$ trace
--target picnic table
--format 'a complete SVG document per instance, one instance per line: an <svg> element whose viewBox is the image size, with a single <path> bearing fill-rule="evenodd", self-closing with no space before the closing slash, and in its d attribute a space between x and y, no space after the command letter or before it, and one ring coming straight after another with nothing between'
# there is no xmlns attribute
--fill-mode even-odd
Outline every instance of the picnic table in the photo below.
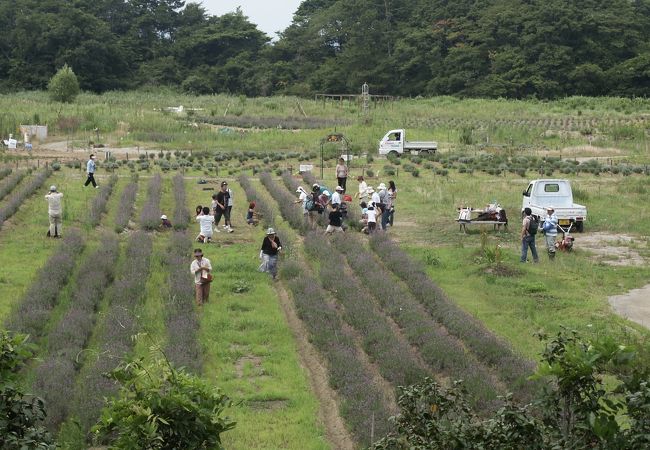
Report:
<svg viewBox="0 0 650 450"><path fill-rule="evenodd" d="M508 223L506 218L505 220L500 218L501 214L496 214L496 219L488 219L478 218L482 215L495 213L493 210L468 208L458 208L459 212L459 218L456 220L459 225L459 231L467 232L467 225L477 225L481 226L486 225L492 225L494 230L501 229L502 225L506 231ZM505 212L501 215L505 218Z"/></svg>

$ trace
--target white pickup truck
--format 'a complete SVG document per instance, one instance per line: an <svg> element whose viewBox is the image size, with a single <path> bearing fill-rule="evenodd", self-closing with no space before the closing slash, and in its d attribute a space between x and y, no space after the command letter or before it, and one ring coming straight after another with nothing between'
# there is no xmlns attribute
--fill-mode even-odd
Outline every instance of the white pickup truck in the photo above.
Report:
<svg viewBox="0 0 650 450"><path fill-rule="evenodd" d="M405 153L434 153L437 149L437 142L429 141L414 141L410 142L406 140L405 129L397 129L395 130L388 131L379 143L379 155L397 155Z"/></svg>
<svg viewBox="0 0 650 450"><path fill-rule="evenodd" d="M543 218L546 214L546 207L552 206L558 219L560 226L567 226L571 224L578 232L582 232L584 227L584 222L587 217L587 209L585 206L573 203L573 198L571 186L569 180L561 179L539 179L530 181L527 189L523 192L522 213L524 208L528 207L532 210L532 214Z"/></svg>

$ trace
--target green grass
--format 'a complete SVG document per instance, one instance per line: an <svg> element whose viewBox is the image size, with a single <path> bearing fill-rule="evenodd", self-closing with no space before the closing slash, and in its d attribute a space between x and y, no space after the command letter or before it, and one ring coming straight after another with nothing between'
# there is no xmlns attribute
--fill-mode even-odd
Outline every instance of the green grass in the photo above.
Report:
<svg viewBox="0 0 650 450"><path fill-rule="evenodd" d="M212 285L209 303L202 308L200 334L205 353L204 374L208 380L221 388L239 404L228 412L238 423L236 428L223 435L225 447L236 449L263 448L318 449L329 448L322 427L317 423L318 403L310 389L305 371L299 365L295 341L288 327L275 290L267 274L257 273L259 247L264 234L261 227L249 228L244 221L246 209L245 194L234 180L229 180L230 187L235 191L235 204L233 217L234 233L215 233L215 245L200 245L212 263L215 280ZM195 204L207 204L211 193L202 190L202 185L196 185L194 180L188 180L188 206L193 211ZM235 293L235 288L243 286L249 289L245 292ZM193 224L190 229L191 235L195 235L199 225Z"/></svg>

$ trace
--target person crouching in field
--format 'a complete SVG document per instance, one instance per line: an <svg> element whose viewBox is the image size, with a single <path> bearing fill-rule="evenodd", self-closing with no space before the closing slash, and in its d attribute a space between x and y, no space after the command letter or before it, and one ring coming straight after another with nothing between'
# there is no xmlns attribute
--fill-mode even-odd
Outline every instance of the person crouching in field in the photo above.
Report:
<svg viewBox="0 0 650 450"><path fill-rule="evenodd" d="M51 185L49 192L45 197L48 203L49 229L47 233L47 237L59 238L61 237L62 217L62 201L63 193L58 192L56 185Z"/></svg>
<svg viewBox="0 0 650 450"><path fill-rule="evenodd" d="M203 257L202 249L198 248L194 250L194 259L191 264L190 269L191 273L194 275L195 287L196 303L200 306L208 302L210 290L210 284L212 280L211 272L212 268L209 259Z"/></svg>
<svg viewBox="0 0 650 450"><path fill-rule="evenodd" d="M253 202L250 202L248 208L246 218L246 223L249 225L257 226L257 225L259 221L257 212L255 210L256 204L253 200Z"/></svg>
<svg viewBox="0 0 650 450"><path fill-rule="evenodd" d="M170 221L166 215L164 214L162 215L161 216L161 223L160 227L162 231L172 228L172 225Z"/></svg>
<svg viewBox="0 0 650 450"><path fill-rule="evenodd" d="M197 237L197 241L207 243L211 241L213 235L213 231L214 217L210 214L210 210L207 206L203 207L202 214L197 216L196 220L200 225L200 232Z"/></svg>
<svg viewBox="0 0 650 450"><path fill-rule="evenodd" d="M260 271L270 273L273 279L276 280L277 274L277 269L278 255L282 248L280 241L273 228L268 228L265 238L263 240L260 253L260 257L262 262L259 268Z"/></svg>

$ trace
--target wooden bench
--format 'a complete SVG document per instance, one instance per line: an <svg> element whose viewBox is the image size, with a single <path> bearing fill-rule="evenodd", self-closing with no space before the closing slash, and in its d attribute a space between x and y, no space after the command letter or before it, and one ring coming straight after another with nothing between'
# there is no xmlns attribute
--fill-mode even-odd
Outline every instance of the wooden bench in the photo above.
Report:
<svg viewBox="0 0 650 450"><path fill-rule="evenodd" d="M493 225L494 230L500 229L503 224L505 230L507 230L507 222L499 221L493 221L487 220L489 221L477 220L460 220L460 219L456 221L459 223L459 231L467 232L466 225Z"/></svg>

